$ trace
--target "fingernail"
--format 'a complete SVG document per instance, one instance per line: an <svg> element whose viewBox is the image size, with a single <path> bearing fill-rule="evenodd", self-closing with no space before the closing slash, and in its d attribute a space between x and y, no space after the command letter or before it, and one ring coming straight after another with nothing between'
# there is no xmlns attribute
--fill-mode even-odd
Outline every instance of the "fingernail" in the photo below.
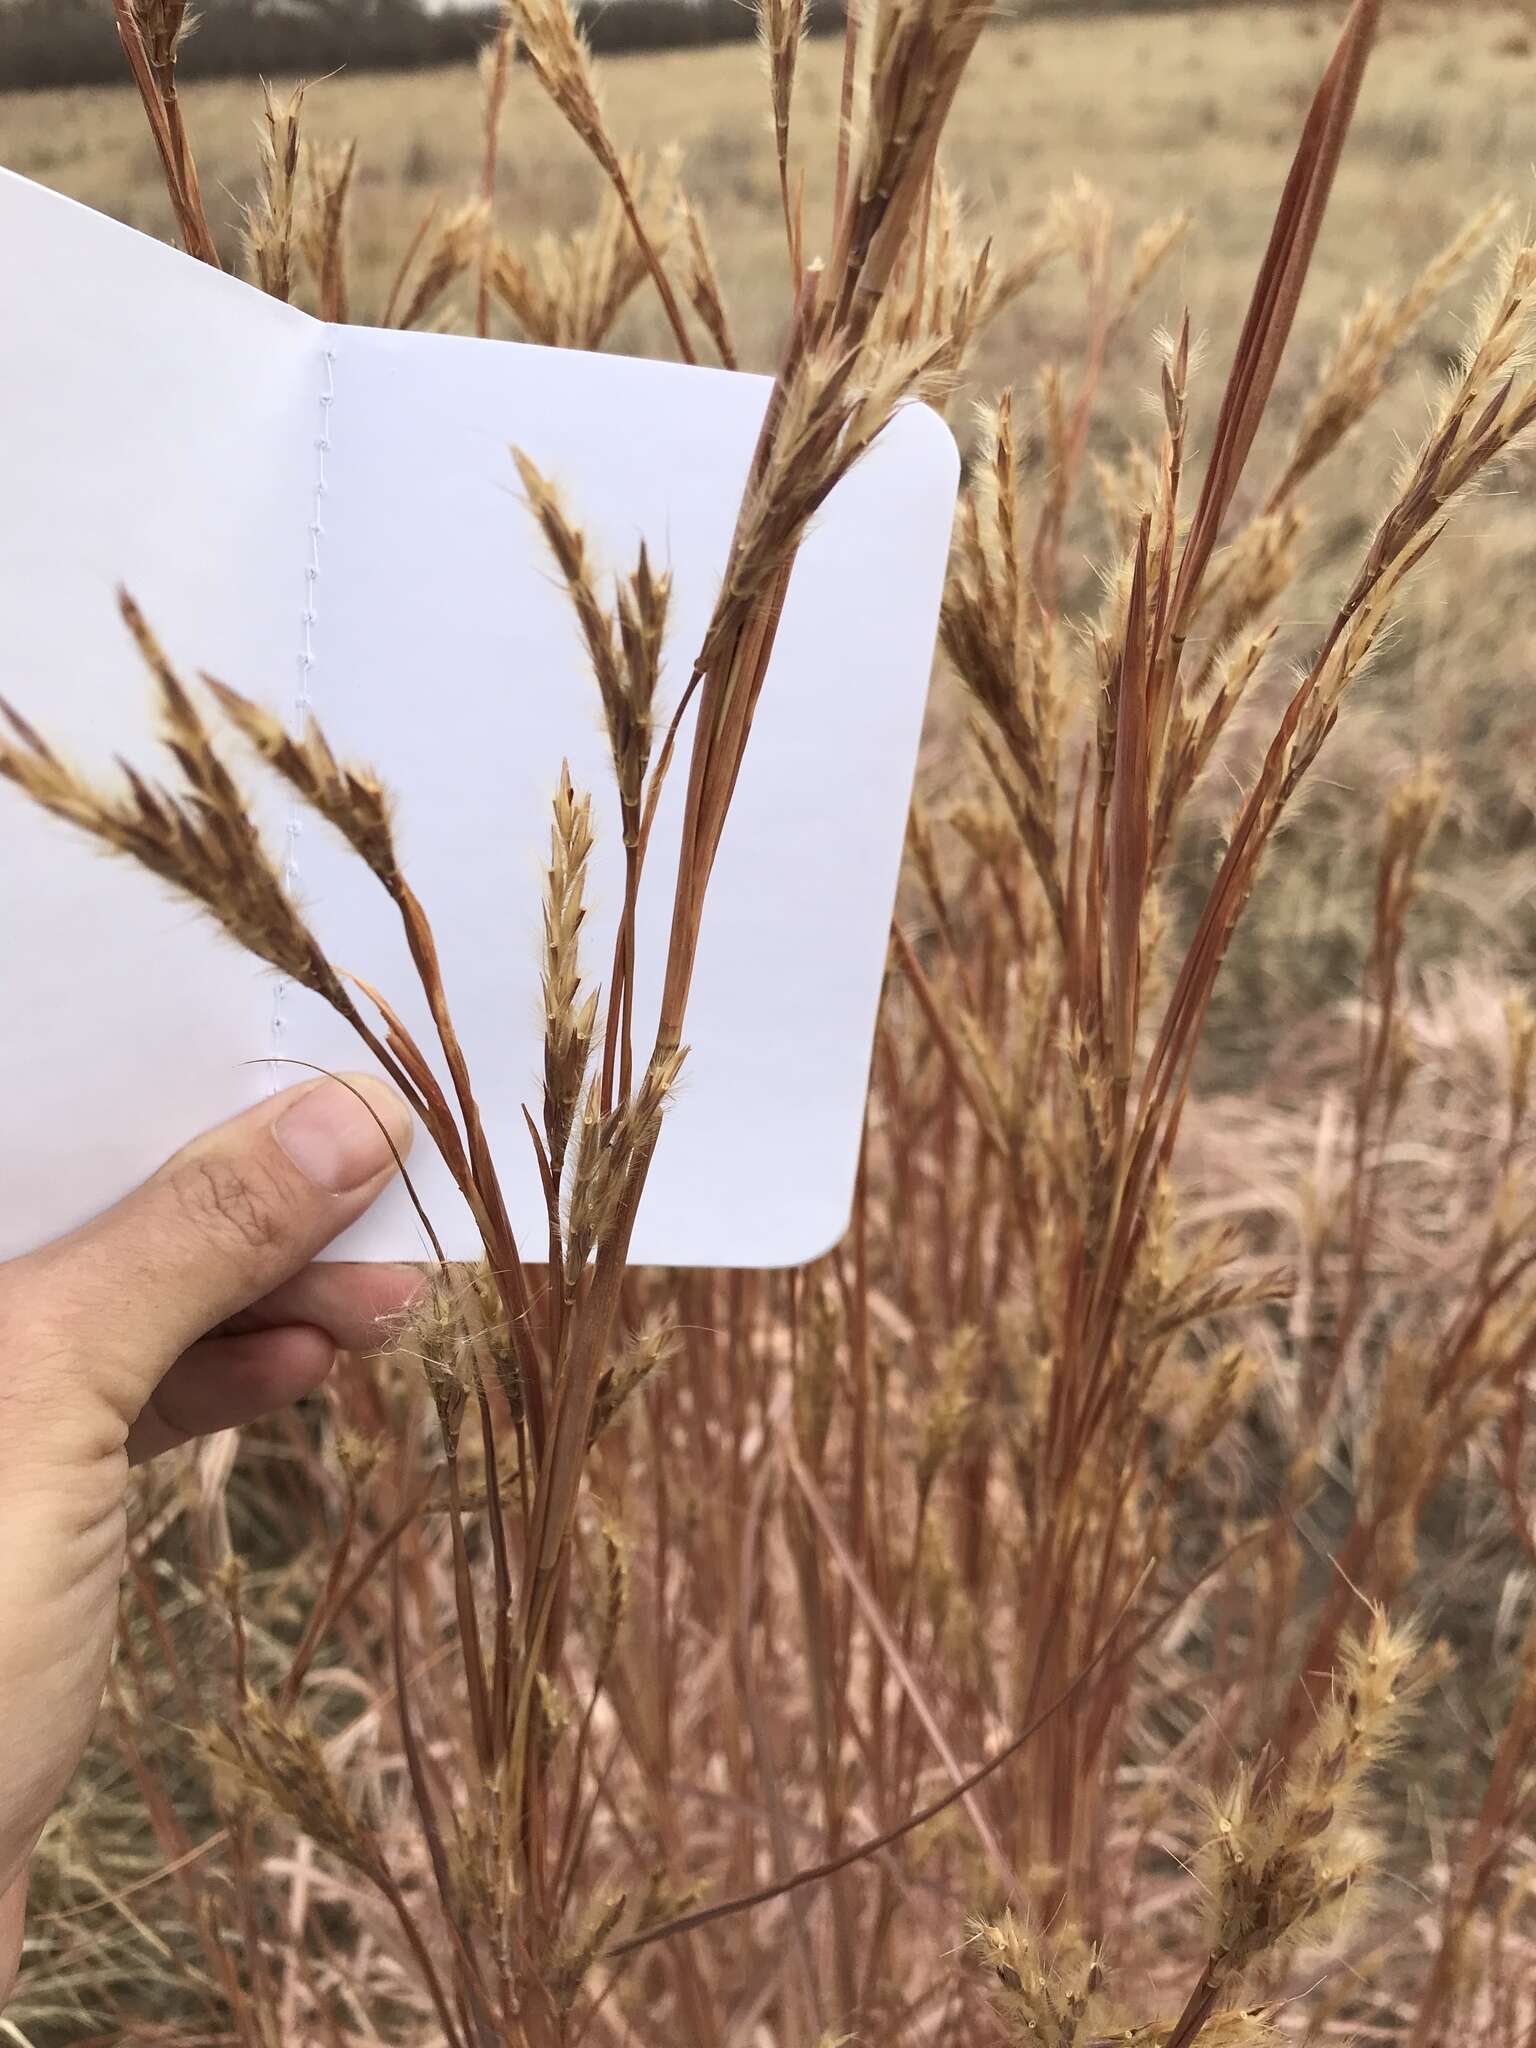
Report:
<svg viewBox="0 0 1536 2048"><path fill-rule="evenodd" d="M279 1117L272 1134L299 1172L320 1188L337 1195L353 1192L393 1168L396 1153L405 1154L414 1131L410 1112L393 1091L377 1080L361 1075L348 1081L328 1080L307 1090Z"/></svg>

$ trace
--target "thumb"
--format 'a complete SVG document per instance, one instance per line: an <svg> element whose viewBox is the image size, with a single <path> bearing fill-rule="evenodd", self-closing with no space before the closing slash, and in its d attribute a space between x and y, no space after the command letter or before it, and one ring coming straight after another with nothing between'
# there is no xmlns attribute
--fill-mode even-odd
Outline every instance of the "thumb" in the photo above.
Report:
<svg viewBox="0 0 1536 2048"><path fill-rule="evenodd" d="M366 1211L395 1173L414 1132L405 1103L377 1079L317 1080L280 1095L197 1140L118 1206L26 1263L33 1268L34 1300L46 1301L58 1356L128 1425L140 1413L173 1360L210 1330L289 1280Z"/></svg>

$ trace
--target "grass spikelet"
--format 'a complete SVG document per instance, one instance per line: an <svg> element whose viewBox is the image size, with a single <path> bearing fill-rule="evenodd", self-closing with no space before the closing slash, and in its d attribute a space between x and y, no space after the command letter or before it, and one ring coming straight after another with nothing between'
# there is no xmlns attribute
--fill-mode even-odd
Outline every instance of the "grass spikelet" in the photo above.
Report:
<svg viewBox="0 0 1536 2048"><path fill-rule="evenodd" d="M686 324L658 248L641 219L628 169L612 138L600 102L589 49L568 0L509 0L508 15L532 70L549 97L608 178L656 288L684 361L695 360Z"/></svg>
<svg viewBox="0 0 1536 2048"><path fill-rule="evenodd" d="M804 0L760 0L757 8L759 39L769 83L781 199L792 255L798 260L790 192L789 153L790 120L797 61L805 24Z"/></svg>
<svg viewBox="0 0 1536 2048"><path fill-rule="evenodd" d="M678 1350L678 1334L671 1320L660 1318L641 1329L625 1349L616 1363L605 1372L599 1382L593 1412L590 1437L593 1442L617 1419L633 1396L641 1390L657 1371L665 1367Z"/></svg>
<svg viewBox="0 0 1536 2048"><path fill-rule="evenodd" d="M1076 2042L1105 2033L1108 2023L1103 1996L1104 1975L1097 1949L1069 1934L1043 1940L1008 1910L998 1920L973 1921L969 1939L978 1961L994 1980L993 2001L1010 2030L1010 2038L1034 2048L1075 2048Z"/></svg>
<svg viewBox="0 0 1536 2048"><path fill-rule="evenodd" d="M391 1347L394 1354L413 1358L419 1363L436 1410L447 1455L451 1462L457 1456L465 1411L473 1384L473 1351L464 1298L453 1280L439 1276L422 1292L405 1317Z"/></svg>
<svg viewBox="0 0 1536 2048"><path fill-rule="evenodd" d="M1295 430L1291 450L1269 499L1270 512L1291 499L1302 482L1344 441L1379 398L1398 355L1443 294L1455 283L1507 216L1507 205L1498 199L1476 212L1401 294L1391 296L1373 289L1343 324L1335 349L1322 371Z"/></svg>
<svg viewBox="0 0 1536 2048"><path fill-rule="evenodd" d="M379 879L393 889L400 884L400 870L393 837L389 796L371 770L361 766L340 764L314 717L307 718L304 734L296 740L272 714L213 677L203 677L221 711L255 753L340 834Z"/></svg>
<svg viewBox="0 0 1536 2048"><path fill-rule="evenodd" d="M975 1400L973 1387L980 1333L974 1329L962 1329L950 1341L938 1363L938 1377L934 1395L922 1419L916 1465L916 1485L920 1501L926 1501L939 1475L955 1456L975 1415Z"/></svg>
<svg viewBox="0 0 1536 2048"><path fill-rule="evenodd" d="M190 697L136 606L125 594L122 613L156 682L164 740L184 780L181 792L159 788L125 767L126 794L114 796L94 787L68 767L31 726L9 707L4 707L15 739L0 742L0 774L50 813L81 830L106 849L127 856L203 908L234 942L329 1001L347 1003L339 982L301 918L227 768L220 759Z"/></svg>
<svg viewBox="0 0 1536 2048"><path fill-rule="evenodd" d="M1215 1811L1207 1874L1216 1931L1210 1959L1168 2042L1174 2048L1193 2037L1224 1991L1261 1959L1283 1946L1326 1936L1371 1873L1373 1852L1362 1824L1369 1779L1399 1741L1415 1695L1420 1643L1412 1630L1394 1626L1379 1612L1343 1645L1340 1665L1314 1730L1291 1764L1265 1783L1241 1776Z"/></svg>
<svg viewBox="0 0 1536 2048"><path fill-rule="evenodd" d="M271 88L264 87L264 113L261 128L261 174L258 201L245 210L245 239L248 273L261 290L285 304L293 299L298 184L301 155L301 116L305 89L300 85L281 106Z"/></svg>
<svg viewBox="0 0 1536 2048"><path fill-rule="evenodd" d="M545 895L543 987L545 1020L544 1127L553 1186L561 1186L568 1142L589 1065L597 1015L598 991L582 996L579 939L584 916L585 875L591 848L590 799L576 794L566 769L556 794Z"/></svg>
<svg viewBox="0 0 1536 2048"><path fill-rule="evenodd" d="M182 114L177 75L180 47L196 22L187 0L112 0L116 27L158 154L179 233L187 252L215 268L221 268L217 245L203 205L198 173Z"/></svg>
<svg viewBox="0 0 1536 2048"><path fill-rule="evenodd" d="M409 331L423 326L458 281L469 271L478 259L487 228L488 210L483 200L476 197L451 210L426 241L408 296L402 293L403 307L386 312L384 324Z"/></svg>
<svg viewBox="0 0 1536 2048"><path fill-rule="evenodd" d="M730 562L700 664L709 667L794 556L813 518L839 483L869 449L902 403L921 401L934 379L943 375L949 344L929 344L889 351L849 349L815 351L804 357L785 393L783 415L765 473L748 495Z"/></svg>
<svg viewBox="0 0 1536 2048"><path fill-rule="evenodd" d="M608 340L617 321L648 274L648 264L617 193L607 190L591 223L562 235L540 234L526 256L504 240L493 240L488 271L488 284L528 339L545 345L596 350ZM637 156L625 160L624 176L643 224L646 241L660 259L665 256L672 238L672 210L678 203L672 158L665 154L648 169Z"/></svg>
<svg viewBox="0 0 1536 2048"><path fill-rule="evenodd" d="M666 1103L676 1085L686 1058L685 1048L656 1055L647 1066L633 1098L605 1114L595 1087L588 1090L574 1162L566 1234L566 1287L571 1292L594 1252L607 1241L623 1210L627 1192L654 1147Z"/></svg>
<svg viewBox="0 0 1536 2048"><path fill-rule="evenodd" d="M968 234L962 197L942 171L936 171L925 205L922 228L892 289L883 298L870 335L888 345L933 340L948 343L947 391L957 386L976 341L997 318L1016 302L1063 250L1058 223L1051 212L1015 258L1004 265L990 240L977 245Z"/></svg>
<svg viewBox="0 0 1536 2048"><path fill-rule="evenodd" d="M563 2013L571 2011L590 1970L623 1918L628 1895L618 1892L594 1905L578 1930L565 1941L552 1958L549 1991L557 2010Z"/></svg>
<svg viewBox="0 0 1536 2048"><path fill-rule="evenodd" d="M691 201L684 195L679 198L679 210L687 245L686 287L689 300L715 347L722 366L731 370L739 367L739 355L710 240L702 218Z"/></svg>
<svg viewBox="0 0 1536 2048"><path fill-rule="evenodd" d="M385 1871L376 1840L347 1804L312 1731L300 1722L281 1718L261 1698L248 1697L243 1704L238 1723L205 1736L203 1753L215 1774L274 1812L295 1821L321 1848L376 1883Z"/></svg>
<svg viewBox="0 0 1536 2048"><path fill-rule="evenodd" d="M656 696L661 675L671 578L653 571L644 543L633 576L618 586L612 611L600 599L582 534L569 518L555 489L521 451L513 451L529 506L566 584L603 707L620 799L625 846L638 847L643 796L654 738Z"/></svg>
<svg viewBox="0 0 1536 2048"><path fill-rule="evenodd" d="M298 245L314 284L317 316L327 321L346 323L350 316L347 231L358 153L356 141L332 148L310 147L307 152L307 176L301 197L297 231Z"/></svg>

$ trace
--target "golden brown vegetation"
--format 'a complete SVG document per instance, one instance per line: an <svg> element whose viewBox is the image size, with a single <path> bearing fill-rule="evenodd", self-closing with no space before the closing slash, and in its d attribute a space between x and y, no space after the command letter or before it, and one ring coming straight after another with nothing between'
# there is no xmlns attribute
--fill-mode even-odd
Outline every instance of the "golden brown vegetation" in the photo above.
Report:
<svg viewBox="0 0 1536 2048"><path fill-rule="evenodd" d="M1523 1407L1536 1336L1531 1008L1486 956L1427 977L1415 954L1426 893L1483 858L1456 807L1489 788L1517 831L1515 776L1431 759L1432 711L1491 642L1457 618L1388 679L1414 719L1379 804L1347 791L1345 831L1296 803L1339 760L1358 696L1451 549L1459 586L1536 414L1536 256L1469 179L1411 264L1324 225L1377 23L1370 0L1305 48L1312 81L1245 322L1198 302L1182 204L1122 239L1107 201L1081 181L1018 210L988 245L934 161L982 20L957 0L884 0L851 39L847 91L821 89L788 4L767 4L761 188L780 318L732 300L743 254L688 161L650 166L554 0L525 0L482 70L486 133L440 206L401 218L391 261L365 255L365 153L306 145L321 99L270 102L238 259L264 288L355 317L516 327L565 344L630 332L674 353L776 354L777 378L728 568L688 686L662 666L669 586L645 557L600 580L559 482L523 465L522 486L578 619L613 749L614 789L555 791L544 919L545 1099L530 1126L550 1191L548 1245L513 1244L422 908L397 864L379 781L224 689L183 685L132 608L179 787L92 788L17 720L0 773L203 905L237 940L342 1007L426 1123L482 1227L483 1265L443 1269L391 1354L343 1374L324 1413L198 1455L145 1488L103 1745L57 1831L15 2027L26 2041L525 2043L1229 2042L1350 2030L1514 2045L1536 2024L1531 1987L1531 1463ZM851 1237L821 1268L785 1276L630 1273L627 1236L683 1054L692 955L786 580L807 521L898 403L948 403L972 441L943 621L945 680L913 832ZM383 1003L354 999L282 892L224 761L238 745L338 829L395 902L429 996L449 1090ZM1351 979L1262 1076L1244 1031L1242 1097L1199 1075L1224 983L1315 837L1335 866L1347 841L1370 912L1336 942ZM581 957L584 868L594 832L618 832L641 890L656 778L671 771L688 793L660 1034L633 1045L631 917L610 963ZM494 138L533 89L507 62L513 34L607 190L537 245ZM161 47L147 41L135 67L183 240L218 253ZM1291 330L1309 271L1327 250L1353 305L1330 354ZM1464 337L1436 380L1409 371L1448 296ZM122 0L128 37L166 24L167 0ZM1006 337L1014 387L968 414ZM1397 470L1363 457L1418 412ZM698 733L672 747L681 696L698 702ZM1153 406L1115 411L1133 379Z"/></svg>

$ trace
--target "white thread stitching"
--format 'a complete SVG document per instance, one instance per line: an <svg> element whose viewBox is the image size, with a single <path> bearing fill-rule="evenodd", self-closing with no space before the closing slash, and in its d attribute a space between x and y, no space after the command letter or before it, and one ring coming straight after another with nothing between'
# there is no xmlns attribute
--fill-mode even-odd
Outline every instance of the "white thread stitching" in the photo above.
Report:
<svg viewBox="0 0 1536 2048"><path fill-rule="evenodd" d="M318 618L318 586L321 574L320 543L324 536L323 508L329 488L328 459L332 448L331 425L336 393L335 378L336 350L330 346L324 351L325 387L320 400L320 432L315 444L317 459L311 521L308 528L309 554L304 573L305 595L301 619L303 631L298 664L298 680L292 707L292 731L298 740L305 738L313 705L312 674L316 665L315 628ZM297 796L290 800L281 877L286 894L295 896L299 880L299 848L304 825ZM271 1093L280 1088L279 1066L288 1027L287 1002L290 981L281 977L274 986L272 1017Z"/></svg>

